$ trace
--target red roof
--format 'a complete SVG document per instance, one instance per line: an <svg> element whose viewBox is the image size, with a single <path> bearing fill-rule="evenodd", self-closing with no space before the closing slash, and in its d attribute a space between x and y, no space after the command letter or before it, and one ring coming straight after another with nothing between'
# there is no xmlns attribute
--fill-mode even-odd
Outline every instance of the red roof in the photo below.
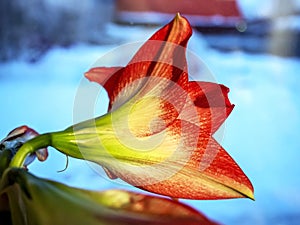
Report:
<svg viewBox="0 0 300 225"><path fill-rule="evenodd" d="M190 20L192 24L202 23L215 23L219 18L219 24L222 19L224 23L234 22L232 20L239 20L242 16L237 4L236 0L116 0L116 13L117 19L121 20L129 20L125 17L128 16L132 19L132 15L136 14L140 14L133 22L143 21L147 16L147 21L151 22L151 18L150 13L163 14L171 14L173 15L178 12L185 16ZM152 20L155 20L154 16Z"/></svg>

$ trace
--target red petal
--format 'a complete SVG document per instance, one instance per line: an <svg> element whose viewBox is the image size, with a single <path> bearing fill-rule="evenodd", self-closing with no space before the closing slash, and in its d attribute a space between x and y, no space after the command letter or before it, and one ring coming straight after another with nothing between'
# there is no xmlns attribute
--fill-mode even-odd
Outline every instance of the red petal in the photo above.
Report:
<svg viewBox="0 0 300 225"><path fill-rule="evenodd" d="M139 50L125 68L116 72L117 68L98 68L92 69L85 74L91 81L95 81L103 85L108 92L110 100L110 107L118 100L118 106L121 105L137 93L142 86L143 82L135 84L135 88L130 87L130 90L126 90L129 85L138 79L151 76L164 78L175 82L185 88L187 81L187 68L185 56L185 48L188 40L192 33L192 30L187 20L179 15L176 15L175 19L155 33ZM120 92L126 93L126 97L123 96L120 102ZM98 76L102 76L99 79Z"/></svg>
<svg viewBox="0 0 300 225"><path fill-rule="evenodd" d="M182 111L180 117L182 119L193 123L199 126L201 135L210 136L214 134L223 123L229 115L233 109L234 105L230 103L228 96L229 89L223 85L218 84L209 82L200 82L192 81L188 83L188 93L190 98L187 102L184 109ZM191 113L195 107L197 111L197 114L191 114Z"/></svg>
<svg viewBox="0 0 300 225"><path fill-rule="evenodd" d="M114 96L114 91L117 84L118 84L119 78L122 73L124 68L122 67L97 67L91 69L87 72L85 73L85 77L91 81L97 82L105 88L110 98L109 111L110 109L112 100L114 100L112 96Z"/></svg>
<svg viewBox="0 0 300 225"><path fill-rule="evenodd" d="M122 67L98 67L90 69L87 73L86 71L85 76L91 81L92 81L96 82L103 86L106 85L113 86L112 84L108 85L110 79L111 80L110 82L116 81L117 82L119 78L118 77L116 74L120 73L120 70L124 68ZM107 89L108 93L110 91L109 88Z"/></svg>
<svg viewBox="0 0 300 225"><path fill-rule="evenodd" d="M176 198L197 199L217 199L240 198L247 197L253 199L253 188L251 183L245 174L237 164L223 148L212 138L199 137L197 147L191 154L190 158L176 174L162 181L149 185L139 186L139 188L152 192ZM184 152L184 148L188 149L190 144L196 136L192 133L197 133L197 129L193 124L183 123L184 128L180 129L189 129L190 131L187 138L184 141L186 146L182 148ZM178 159L173 165L165 164L165 170L170 170L175 165L180 163L184 159Z"/></svg>
<svg viewBox="0 0 300 225"><path fill-rule="evenodd" d="M199 162L198 166L202 169L204 169L204 173L214 180L221 180L222 184L238 192L243 197L247 197L253 199L253 194L254 190L252 185L250 181L239 166L225 150L222 146L217 143L213 138L211 138L206 148L206 149L200 151L206 151L202 157L202 162ZM214 161L210 162L211 158ZM209 166L206 168L204 167Z"/></svg>

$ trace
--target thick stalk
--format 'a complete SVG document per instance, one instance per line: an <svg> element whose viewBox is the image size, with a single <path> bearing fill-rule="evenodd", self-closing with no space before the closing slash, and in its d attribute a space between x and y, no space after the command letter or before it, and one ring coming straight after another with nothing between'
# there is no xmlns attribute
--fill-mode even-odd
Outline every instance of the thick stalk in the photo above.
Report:
<svg viewBox="0 0 300 225"><path fill-rule="evenodd" d="M50 133L46 133L38 136L28 141L22 145L13 158L10 164L10 167L22 167L27 156L31 153L33 153L39 149L47 147L51 145L51 135Z"/></svg>

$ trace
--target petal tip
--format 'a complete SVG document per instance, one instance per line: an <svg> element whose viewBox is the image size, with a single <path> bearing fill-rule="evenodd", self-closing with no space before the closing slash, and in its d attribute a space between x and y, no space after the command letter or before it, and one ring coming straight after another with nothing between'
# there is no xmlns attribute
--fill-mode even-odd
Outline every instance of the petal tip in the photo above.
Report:
<svg viewBox="0 0 300 225"><path fill-rule="evenodd" d="M91 77L92 73L91 75L92 72L91 71L92 69L84 73L84 77L85 77L89 80L91 81Z"/></svg>
<svg viewBox="0 0 300 225"><path fill-rule="evenodd" d="M254 192L251 191L245 194L246 199L247 198L251 199L251 200L255 201L255 199Z"/></svg>
<svg viewBox="0 0 300 225"><path fill-rule="evenodd" d="M254 190L252 185L250 181L251 180L248 180L249 182L246 187L245 187L241 190L238 192L245 198L247 198L252 200L255 201Z"/></svg>
<svg viewBox="0 0 300 225"><path fill-rule="evenodd" d="M177 12L175 16L175 19L180 19L181 17L180 12Z"/></svg>

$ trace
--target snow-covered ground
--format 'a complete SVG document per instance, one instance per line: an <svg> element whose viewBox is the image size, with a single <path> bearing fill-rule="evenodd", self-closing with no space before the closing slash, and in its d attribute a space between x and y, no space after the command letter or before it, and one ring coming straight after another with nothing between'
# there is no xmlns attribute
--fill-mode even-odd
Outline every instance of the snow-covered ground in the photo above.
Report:
<svg viewBox="0 0 300 225"><path fill-rule="evenodd" d="M300 166L299 162L300 104L300 89L298 88L300 65L299 59L289 58L282 58L270 55L249 54L239 51L224 53L213 50L207 47L200 34L195 33L189 45L189 49L200 57L219 83L222 83L231 88L230 99L236 106L226 123L225 136L221 143L239 164L252 181L255 189L256 202L247 199L216 201L184 201L200 210L212 218L225 224L255 224L260 225L273 224L299 224L300 218L300 180L299 176ZM48 52L41 60L34 64L29 64L22 61L13 61L0 64L0 125L0 138L4 137L12 129L20 125L27 124L42 133L64 129L73 123L73 115L74 100L84 72L101 56L117 46L116 45L96 47L82 44L67 49L55 48ZM75 186L94 189L104 189L121 186L98 175L87 164L77 160L70 160L69 166L66 171L60 173L56 171L64 169L67 158L53 149L49 149L50 153L49 159L43 163L36 161L29 168L34 174L67 183ZM112 25L108 27L108 33L127 42L145 40L150 34L154 32L154 28L137 27L116 27ZM107 99L105 93L101 92L97 106L97 114L105 113ZM121 188L132 188L126 185Z"/></svg>
<svg viewBox="0 0 300 225"><path fill-rule="evenodd" d="M239 6L244 16L249 19L256 18L270 18L275 16L273 15L284 14L299 11L300 7L300 0L263 0L265 1L257 0L237 0Z"/></svg>

